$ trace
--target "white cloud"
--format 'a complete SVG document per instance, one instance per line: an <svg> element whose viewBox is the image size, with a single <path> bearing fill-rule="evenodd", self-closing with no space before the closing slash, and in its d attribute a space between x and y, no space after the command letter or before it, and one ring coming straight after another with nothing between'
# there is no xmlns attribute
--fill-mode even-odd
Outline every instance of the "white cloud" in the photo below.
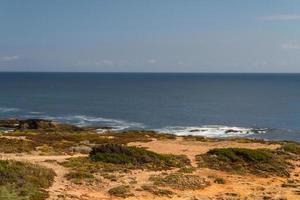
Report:
<svg viewBox="0 0 300 200"><path fill-rule="evenodd" d="M281 45L281 48L285 50L300 50L300 44L295 43L291 42L287 43L285 43Z"/></svg>
<svg viewBox="0 0 300 200"><path fill-rule="evenodd" d="M15 56L4 56L0 57L0 61L2 61L7 62L17 60L19 59L19 56L13 55Z"/></svg>
<svg viewBox="0 0 300 200"><path fill-rule="evenodd" d="M272 21L287 20L300 20L300 15L292 14L282 14L280 15L273 15L265 16L257 17L258 20L268 21Z"/></svg>

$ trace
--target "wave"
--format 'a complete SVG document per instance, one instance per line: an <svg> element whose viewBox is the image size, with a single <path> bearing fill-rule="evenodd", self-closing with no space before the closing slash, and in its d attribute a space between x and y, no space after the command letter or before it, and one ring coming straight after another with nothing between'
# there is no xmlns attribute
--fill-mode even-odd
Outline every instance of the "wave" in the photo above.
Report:
<svg viewBox="0 0 300 200"><path fill-rule="evenodd" d="M99 133L107 131L107 129L114 131L120 131L128 129L142 129L146 127L141 123L133 122L129 122L124 120L112 119L110 118L96 117L84 115L73 115L61 116L41 115L37 114L39 113L34 113L34 115L25 115L22 117L27 118L36 118L47 119L64 123L67 123L76 125L80 127L89 126L96 126L94 127L101 126L97 130Z"/></svg>
<svg viewBox="0 0 300 200"><path fill-rule="evenodd" d="M108 130L114 131L133 130L139 130L147 128L144 124L135 122L131 122L124 120L108 118L91 116L85 115L48 115L42 112L30 111L20 117L26 119L31 118L35 118L46 119L56 121L63 123L73 124L81 127L88 126L93 126L97 128L97 132L100 133L106 132ZM165 133L172 134L180 136L191 135L197 136L216 137L236 137L253 135L254 134L265 133L270 129L258 128L251 128L231 126L217 125L206 125L202 126L171 126L155 129L154 130L160 133ZM16 108L0 107L0 113L18 112L21 109Z"/></svg>
<svg viewBox="0 0 300 200"><path fill-rule="evenodd" d="M183 126L174 126L166 127L161 129L157 129L155 130L161 133L165 133L172 134L180 136L192 135L196 136L217 137L230 137L247 136L259 133L265 133L269 130L267 129L252 128L238 127L234 127L219 125L208 125L204 126L191 126L187 127Z"/></svg>
<svg viewBox="0 0 300 200"><path fill-rule="evenodd" d="M39 115L44 113L42 112L31 111L31 112L28 113L30 114L35 115Z"/></svg>
<svg viewBox="0 0 300 200"><path fill-rule="evenodd" d="M21 109L9 107L0 107L0 112L2 113L17 112Z"/></svg>

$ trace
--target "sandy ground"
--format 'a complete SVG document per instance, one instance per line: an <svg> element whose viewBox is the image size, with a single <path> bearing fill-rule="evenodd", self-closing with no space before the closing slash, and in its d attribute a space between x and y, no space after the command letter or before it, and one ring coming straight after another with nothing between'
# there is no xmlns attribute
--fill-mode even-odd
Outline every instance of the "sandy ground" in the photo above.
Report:
<svg viewBox="0 0 300 200"><path fill-rule="evenodd" d="M48 156L21 154L0 154L0 159L11 159L39 164L52 169L56 172L57 176L55 178L54 184L49 188L50 200L104 200L121 199L111 196L107 193L108 189L121 184L131 184L132 192L136 195L127 199L133 200L167 199L180 200L200 200L215 199L226 200L245 199L262 200L266 199L289 200L300 200L300 186L291 188L287 188L280 186L287 181L287 179L277 177L265 178L249 175L241 176L208 169L198 169L194 174L204 177L224 177L226 184L217 184L212 182L211 186L200 190L176 191L177 195L175 195L171 198L167 197L158 197L144 191L136 191L141 185L149 183L148 179L150 175L157 174L161 172L146 171L136 170L129 174L119 177L117 182L105 180L101 183L93 184L77 185L66 180L64 176L69 170L58 163L75 156L64 155L54 156ZM146 143L130 143L130 145L145 147L153 151L161 153L184 154L188 156L191 160L193 165L196 166L195 159L195 155L207 152L210 148L227 147L260 148L268 148L273 149L278 147L278 145L271 145L256 143L240 143L232 141L210 142L190 141L179 139L175 140L156 140ZM295 169L292 173L291 179L300 180L300 162L298 162ZM129 183L134 179L137 183L133 184ZM84 156L82 155L74 155L77 156Z"/></svg>

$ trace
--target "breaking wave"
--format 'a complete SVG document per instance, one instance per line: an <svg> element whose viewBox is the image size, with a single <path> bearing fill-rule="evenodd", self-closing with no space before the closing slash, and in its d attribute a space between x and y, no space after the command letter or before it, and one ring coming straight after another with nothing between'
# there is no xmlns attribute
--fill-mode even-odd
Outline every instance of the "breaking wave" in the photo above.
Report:
<svg viewBox="0 0 300 200"><path fill-rule="evenodd" d="M0 113L6 113L13 112L17 112L21 109L16 108L6 107L0 107Z"/></svg>
<svg viewBox="0 0 300 200"><path fill-rule="evenodd" d="M160 129L156 129L156 131L163 133L167 133L176 135L180 136L189 135L199 136L214 137L229 137L248 136L253 134L264 133L265 133L269 130L267 129L254 128L234 127L218 125L209 125L205 126L191 126L187 127L181 126L175 126L167 127Z"/></svg>
<svg viewBox="0 0 300 200"><path fill-rule="evenodd" d="M100 127L97 129L99 133L103 132L109 129L113 131L119 131L129 129L143 129L144 125L140 123L134 122L130 122L123 120L99 117L95 117L84 115L78 115L58 116L43 115L39 115L36 113L33 115L25 115L24 118L38 118L51 120L58 121L63 123L67 123L76 125L82 127L87 126L91 126Z"/></svg>

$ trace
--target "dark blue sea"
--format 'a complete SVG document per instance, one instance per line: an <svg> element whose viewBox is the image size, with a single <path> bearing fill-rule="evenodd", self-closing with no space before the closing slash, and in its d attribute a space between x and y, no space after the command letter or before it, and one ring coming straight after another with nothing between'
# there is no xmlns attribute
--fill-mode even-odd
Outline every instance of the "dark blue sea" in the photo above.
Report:
<svg viewBox="0 0 300 200"><path fill-rule="evenodd" d="M44 118L76 124L80 126L92 125L101 126L111 126L114 130L137 129L152 129L162 132L172 133L180 135L203 135L214 137L244 136L278 140L279 139L300 141L300 74L220 74L156 73L0 73L0 118Z"/></svg>

